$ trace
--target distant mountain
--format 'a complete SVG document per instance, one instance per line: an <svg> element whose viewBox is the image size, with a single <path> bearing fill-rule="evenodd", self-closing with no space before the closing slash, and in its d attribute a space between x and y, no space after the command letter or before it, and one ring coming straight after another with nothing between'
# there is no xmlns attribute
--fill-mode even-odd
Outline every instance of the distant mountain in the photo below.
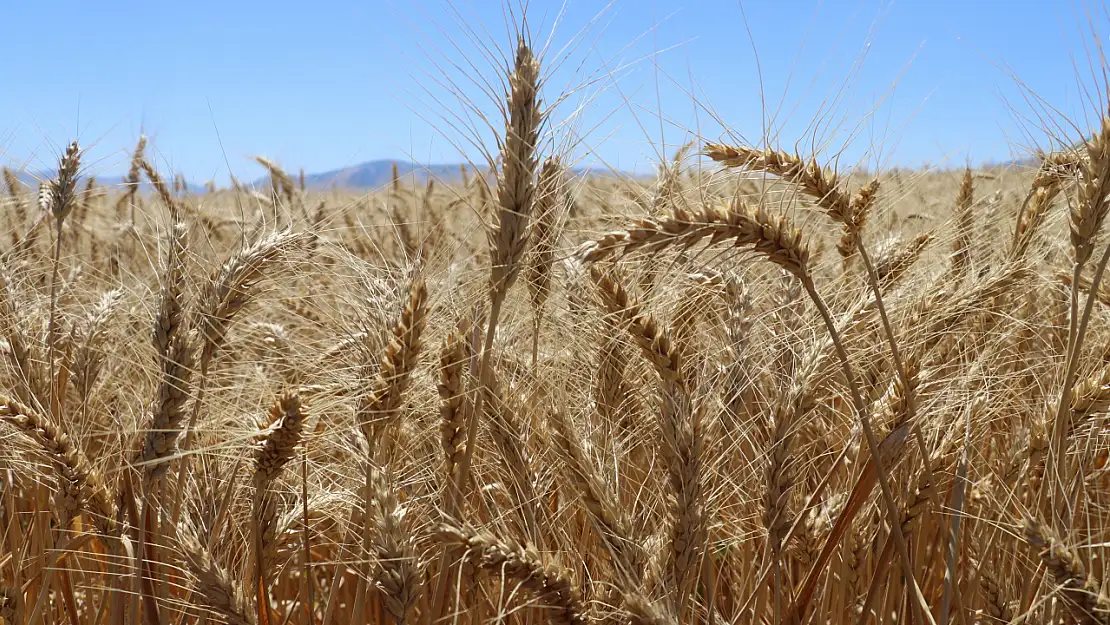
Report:
<svg viewBox="0 0 1110 625"><path fill-rule="evenodd" d="M53 176L55 172L40 172L32 173L24 171L20 171L16 173L18 180L24 185L26 191L30 193L37 193L42 179L47 176ZM123 176L94 176L97 185L101 187L123 187L125 183ZM190 193L204 193L205 185L188 182L187 186ZM145 193L153 190L145 178L140 184L140 190ZM80 177L79 184L82 188L86 183L89 177L86 173ZM172 184L173 180L166 180L167 184Z"/></svg>
<svg viewBox="0 0 1110 625"><path fill-rule="evenodd" d="M442 183L455 183L461 180L463 164L444 164L422 165L410 162L391 159L384 159L366 162L340 169L314 174L306 174L305 178L306 186L310 188L367 189L379 188L391 183L395 164L399 176L405 179L415 178L416 182L423 183L430 178ZM607 169L582 167L572 169L574 174L580 176L610 176L614 173ZM269 177L263 177L253 182L257 186L268 186ZM468 176L473 176L476 170L469 163L466 167ZM489 171L483 167L479 171Z"/></svg>
<svg viewBox="0 0 1110 625"><path fill-rule="evenodd" d="M366 190L380 188L391 183L395 164L399 175L404 179L414 179L422 185L430 178L442 183L456 183L461 180L463 164L444 164L422 165L394 159L383 159L356 164L352 166L320 173L306 174L305 181L309 189L359 189ZM35 172L21 171L16 174L29 193L37 192L42 177L51 176L54 172ZM578 167L571 170L577 176L606 177L616 175L636 177L622 172L615 173L608 169L593 167ZM111 187L121 187L125 184L123 176L96 176L97 185ZM263 176L250 183L256 188L268 188L269 176ZM203 184L188 182L189 193L203 193L205 188ZM140 188L144 193L152 190L144 178ZM467 163L466 168L468 177L475 175L475 168ZM296 172L290 171L290 175L296 176ZM83 185L87 177L82 177ZM173 180L167 179L168 185ZM482 168L483 173L489 170Z"/></svg>
<svg viewBox="0 0 1110 625"><path fill-rule="evenodd" d="M461 170L459 164L418 165L410 162L387 159L366 162L340 169L306 175L306 186L312 188L374 189L389 184L392 180L394 165L398 171L398 175L404 178L414 177L418 182L424 182L430 178L444 182L455 182L461 180ZM263 185L268 183L268 176L255 182Z"/></svg>

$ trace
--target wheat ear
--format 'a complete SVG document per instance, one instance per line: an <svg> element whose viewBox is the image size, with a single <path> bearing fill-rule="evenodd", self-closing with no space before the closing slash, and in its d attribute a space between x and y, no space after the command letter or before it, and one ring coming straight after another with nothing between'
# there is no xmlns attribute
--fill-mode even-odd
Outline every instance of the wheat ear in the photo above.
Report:
<svg viewBox="0 0 1110 625"><path fill-rule="evenodd" d="M529 591L551 611L550 622L562 625L584 625L589 622L578 591L572 583L567 572L543 560L535 550L510 540L498 538L490 534L467 528L443 526L436 535L441 542L465 548L464 557L480 568L516 581L525 589Z"/></svg>
<svg viewBox="0 0 1110 625"><path fill-rule="evenodd" d="M214 562L211 553L194 537L185 534L180 540L186 567L195 578L192 589L195 596L201 604L227 621L228 625L254 625L255 621L243 604L241 593L225 570Z"/></svg>
<svg viewBox="0 0 1110 625"><path fill-rule="evenodd" d="M85 318L81 331L81 344L75 357L74 382L83 410L87 408L87 401L93 387L99 378L105 356L102 346L109 329L108 322L123 301L123 290L113 289L102 294L101 298Z"/></svg>
<svg viewBox="0 0 1110 625"><path fill-rule="evenodd" d="M166 249L166 259L162 274L158 311L153 326L152 341L160 374L156 396L151 408L150 423L138 460L143 464L144 481L149 483L159 479L167 472L169 459L173 456L184 420L188 398L190 394L193 363L193 351L188 334L184 297L186 267L187 229L183 223L172 226Z"/></svg>
<svg viewBox="0 0 1110 625"><path fill-rule="evenodd" d="M276 400L269 412L269 426L254 453L252 532L254 532L254 578L263 590L269 587L268 570L273 549L269 548L275 541L275 525L279 511L279 503L271 491L272 484L278 479L284 468L293 458L296 446L300 443L307 415L299 395L295 392L284 392ZM259 611L268 609L268 605L258 605Z"/></svg>
<svg viewBox="0 0 1110 625"><path fill-rule="evenodd" d="M627 512L605 483L586 454L584 444L573 423L558 409L550 416L556 447L571 472L572 482L583 505L589 514L600 537L612 554L619 573L635 587L642 581L645 558L642 547L632 536L632 521L628 517Z"/></svg>
<svg viewBox="0 0 1110 625"><path fill-rule="evenodd" d="M874 267L880 290L885 292L891 289L907 272L918 260L924 250L935 238L934 233L928 232L918 236L906 244L894 250L883 258L879 258Z"/></svg>
<svg viewBox="0 0 1110 625"><path fill-rule="evenodd" d="M876 202L881 183L878 179L874 179L859 189L850 201L851 218L844 223L843 233L837 244L837 249L847 267L857 251L859 235L866 223L870 213Z"/></svg>
<svg viewBox="0 0 1110 625"><path fill-rule="evenodd" d="M799 185L823 207L833 219L841 222L850 223L853 215L850 197L841 190L835 173L823 170L814 160L805 161L801 157L784 152L770 149L759 150L742 146L731 146L710 143L705 146L705 154L723 166L732 168L741 167L769 173Z"/></svg>
<svg viewBox="0 0 1110 625"><path fill-rule="evenodd" d="M371 485L372 489L371 508L377 529L377 536L374 548L377 564L374 580L385 599L385 608L396 624L401 625L407 622L422 592L422 572L417 559L415 542L405 520L405 508L399 503L397 495L381 472L372 469Z"/></svg>
<svg viewBox="0 0 1110 625"><path fill-rule="evenodd" d="M228 260L211 282L203 297L198 326L202 339L200 366L202 374L206 373L213 358L222 346L227 332L238 313L251 301L256 293L258 283L265 278L268 270L290 256L307 249L315 238L312 233L302 232L281 231L265 237L242 249Z"/></svg>
<svg viewBox="0 0 1110 625"><path fill-rule="evenodd" d="M214 357L222 349L227 333L238 314L251 302L257 291L258 284L267 277L267 271L287 259L310 248L316 237L314 233L282 231L260 239L242 249L226 262L209 284L201 300L196 321L190 324L197 329L201 345L199 361L200 381L186 428L183 450L191 448L194 429L204 402L208 372ZM170 523L175 527L180 516L181 498L188 455L178 463L177 486Z"/></svg>
<svg viewBox="0 0 1110 625"><path fill-rule="evenodd" d="M502 166L498 180L497 193L499 208L499 224L490 234L491 254L491 273L490 278L491 302L501 299L515 280L521 268L520 263L528 241L527 231L533 208L535 189L536 149L542 114L540 110L538 93L540 64L525 41L521 38L518 42L514 67L509 77L510 91L507 101L508 112L505 136L501 149Z"/></svg>
<svg viewBox="0 0 1110 625"><path fill-rule="evenodd" d="M142 164L147 143L147 139L145 135L140 135L133 153L129 170L126 180L127 193L121 199L126 199L130 213L130 224L133 229L136 223L136 210Z"/></svg>
<svg viewBox="0 0 1110 625"><path fill-rule="evenodd" d="M595 266L591 266L591 276L598 288L608 312L617 318L640 347L643 354L654 366L661 379L662 403L660 421L664 454L668 461L668 475L672 494L670 546L667 561L672 588L678 598L679 614L684 614L700 565L702 550L707 537L705 503L703 498L702 451L704 443L700 408L694 405L692 394L693 383L680 345L674 342L669 331L661 326L649 315L643 314L639 303L631 298L619 280Z"/></svg>
<svg viewBox="0 0 1110 625"><path fill-rule="evenodd" d="M54 221L54 250L50 283L49 315L47 329L47 347L48 351L47 366L49 373L48 383L50 392L50 413L56 416L61 416L64 397L59 379L55 372L56 362L55 355L57 343L57 283L60 266L60 259L64 220L73 210L77 203L77 188L82 152L77 141L72 141L60 158L56 175L51 179L44 182L40 187L39 204L43 213L52 217Z"/></svg>
<svg viewBox="0 0 1110 625"><path fill-rule="evenodd" d="M962 279L967 275L971 260L972 242L974 226L974 215L972 209L974 197L974 191L972 175L970 168L965 169L956 198L955 235L952 245L951 270L956 279Z"/></svg>
<svg viewBox="0 0 1110 625"><path fill-rule="evenodd" d="M514 65L509 74L509 90L506 103L506 131L501 146L502 167L498 179L497 192L499 223L489 233L490 255L489 291L490 309L483 346L476 376L479 384L486 383L501 310L505 297L521 268L521 260L527 244L528 226L534 204L536 153L539 131L543 119L539 98L540 64L524 37L519 37L517 44ZM466 444L458 465L453 492L461 494L467 483L474 454L483 399L480 392L475 399L475 407L468 416ZM437 616L446 600L448 576L442 576L434 596L433 611ZM454 514L459 501L452 498L448 512ZM446 568L449 557L446 552L442 555L441 568ZM484 179L479 175L478 180L484 185Z"/></svg>
<svg viewBox="0 0 1110 625"><path fill-rule="evenodd" d="M463 327L458 327L447 334L440 350L438 392L440 398L441 444L444 454L444 472L446 480L453 483L457 466L463 452L465 420L465 404L467 399L464 391L466 363L469 359L469 338Z"/></svg>
<svg viewBox="0 0 1110 625"><path fill-rule="evenodd" d="M391 332L391 336L376 370L376 374L370 377L370 389L360 400L356 409L356 419L369 444L375 445L380 427L397 423L403 393L409 384L412 372L416 365L422 349L422 335L424 331L428 309L427 301L428 295L426 284L422 278L417 277L409 288L407 300Z"/></svg>
<svg viewBox="0 0 1110 625"><path fill-rule="evenodd" d="M656 252L669 247L687 248L704 241L714 244L731 240L736 247L748 247L804 282L811 281L808 268L809 250L800 231L784 218L774 218L761 207L752 208L737 197L726 207L709 205L697 210L678 209L670 216L658 219L645 219L634 222L629 228L610 232L583 245L579 252L580 259L587 263L594 263L637 250Z"/></svg>
<svg viewBox="0 0 1110 625"><path fill-rule="evenodd" d="M26 221L27 205L22 187L23 185L16 173L5 166L2 170L7 192L13 203L14 221L17 228Z"/></svg>
<svg viewBox="0 0 1110 625"><path fill-rule="evenodd" d="M83 512L88 514L100 535L105 539L116 535L115 514L100 475L90 465L88 461L63 428L14 399L0 395L0 420L8 423L37 444L51 459L57 470L59 486L56 501L60 528L67 528L77 515Z"/></svg>
<svg viewBox="0 0 1110 625"><path fill-rule="evenodd" d="M528 240L528 226L534 205L536 153L540 125L543 117L539 107L539 79L540 65L526 41L522 37L518 42L514 65L509 77L505 137L501 147L502 167L498 179L497 192L499 222L489 235L491 264L489 285L490 313L477 377L480 384L485 383L500 313L506 294L520 272L522 259ZM469 417L466 446L456 480L456 488L461 491L468 476L473 454L482 399L479 394L476 408Z"/></svg>
<svg viewBox="0 0 1110 625"><path fill-rule="evenodd" d="M1043 563L1060 589L1060 593L1073 617L1079 622L1089 625L1105 623L1110 613L1110 600L1101 591L1099 582L1090 578L1082 561L1076 552L1064 543L1048 528L1035 519L1028 518L1024 521L1023 535L1029 546L1037 551Z"/></svg>

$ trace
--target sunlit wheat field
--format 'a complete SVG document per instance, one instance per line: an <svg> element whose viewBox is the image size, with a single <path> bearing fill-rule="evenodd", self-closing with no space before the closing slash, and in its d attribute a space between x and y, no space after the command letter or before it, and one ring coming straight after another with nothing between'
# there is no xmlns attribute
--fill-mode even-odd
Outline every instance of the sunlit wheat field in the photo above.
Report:
<svg viewBox="0 0 1110 625"><path fill-rule="evenodd" d="M392 181L372 191L305 184L305 175L258 156L263 182L195 187L171 171L143 137L129 151L122 182L100 183L82 140L62 145L43 169L8 161L0 205L0 618L9 625L274 625L623 623L716 625L1110 623L1106 552L1110 539L1110 302L1104 222L1110 210L1110 104L1098 47L1087 50L1093 81L1084 118L1042 125L1052 139L1013 163L995 166L849 167L805 136L689 130L684 145L660 145L654 175L580 169L552 103L563 102L535 33L515 18L508 36L485 35L506 62L495 67L493 138L451 177L393 171Z"/></svg>

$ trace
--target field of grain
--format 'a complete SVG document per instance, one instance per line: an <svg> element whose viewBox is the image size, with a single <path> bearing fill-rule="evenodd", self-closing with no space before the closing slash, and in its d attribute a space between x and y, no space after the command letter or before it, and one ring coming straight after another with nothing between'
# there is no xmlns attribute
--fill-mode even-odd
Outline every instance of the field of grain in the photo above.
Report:
<svg viewBox="0 0 1110 625"><path fill-rule="evenodd" d="M1101 285L1110 250L1100 236L1110 205L1110 118L1069 151L1042 154L1039 167L837 175L824 163L771 146L694 141L661 165L655 180L575 176L546 140L540 63L522 39L505 77L504 128L495 169L463 171L463 183L417 183L404 177L374 194L311 190L268 160L271 187L189 190L156 167L140 141L126 186L100 187L82 164L82 147L73 142L37 190L6 169L0 221L0 619L11 625L107 625L447 623L770 623L1106 623L1110 441L1103 429L1110 400L1110 289Z"/></svg>

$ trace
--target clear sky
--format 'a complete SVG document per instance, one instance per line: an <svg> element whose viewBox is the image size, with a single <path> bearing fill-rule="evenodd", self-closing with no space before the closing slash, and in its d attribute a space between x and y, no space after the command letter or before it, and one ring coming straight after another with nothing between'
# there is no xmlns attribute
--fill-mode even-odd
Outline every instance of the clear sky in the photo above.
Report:
<svg viewBox="0 0 1110 625"><path fill-rule="evenodd" d="M36 171L49 166L64 143L76 136L90 151L91 170L101 175L120 174L140 132L149 135L161 168L182 172L194 181L256 178L262 172L248 160L254 153L269 156L291 170L323 171L379 158L412 158L419 162L453 162L481 156L473 144L492 145L492 131L476 115L497 113L492 96L503 90L499 69L512 46L507 25L514 19L500 0L321 0L306 2L241 0L176 2L54 0L50 2L0 1L0 42L9 62L0 92L0 162ZM879 166L979 162L1024 154L1042 121L1018 81L1072 118L1090 113L1076 80L1091 85L1089 16L1105 36L1105 9L1072 2L923 0L891 3L877 1L569 0L564 4L533 1L526 14L534 42L546 50L548 101L569 90L552 117L551 135L572 144L575 158L645 172L659 159L661 138L669 151L695 134L716 139L726 127L736 136L758 144L770 128L780 144L830 155L842 151L841 164ZM519 0L507 3L518 16Z"/></svg>

